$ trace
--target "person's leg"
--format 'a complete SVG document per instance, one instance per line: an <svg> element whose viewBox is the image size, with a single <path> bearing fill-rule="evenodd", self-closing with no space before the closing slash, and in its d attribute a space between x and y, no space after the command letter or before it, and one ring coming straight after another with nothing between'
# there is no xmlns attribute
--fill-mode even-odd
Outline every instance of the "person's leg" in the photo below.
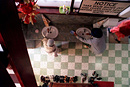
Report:
<svg viewBox="0 0 130 87"><path fill-rule="evenodd" d="M58 48L56 46L56 50L54 52L54 56L57 57L58 56L57 52L58 54Z"/></svg>
<svg viewBox="0 0 130 87"><path fill-rule="evenodd" d="M115 34L110 32L110 30L113 28L108 28L108 32L112 35L116 42L117 41L119 44L120 42L120 41Z"/></svg>

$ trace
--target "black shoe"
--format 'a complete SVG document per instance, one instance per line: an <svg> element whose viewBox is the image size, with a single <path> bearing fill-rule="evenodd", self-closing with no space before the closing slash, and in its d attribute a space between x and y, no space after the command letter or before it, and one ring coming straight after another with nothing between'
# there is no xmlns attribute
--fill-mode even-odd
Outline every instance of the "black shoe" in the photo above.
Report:
<svg viewBox="0 0 130 87"><path fill-rule="evenodd" d="M117 39L114 39L119 43L121 42Z"/></svg>
<svg viewBox="0 0 130 87"><path fill-rule="evenodd" d="M103 78L99 77L98 76L97 80L101 80Z"/></svg>
<svg viewBox="0 0 130 87"><path fill-rule="evenodd" d="M81 76L84 76L83 72L82 74L81 72Z"/></svg>
<svg viewBox="0 0 130 87"><path fill-rule="evenodd" d="M110 32L111 28L108 28L108 32L110 33L112 32Z"/></svg>
<svg viewBox="0 0 130 87"><path fill-rule="evenodd" d="M95 70L92 74L93 77L96 73L96 72Z"/></svg>
<svg viewBox="0 0 130 87"><path fill-rule="evenodd" d="M88 80L88 82L92 84L94 82L95 78L96 77L90 77Z"/></svg>
<svg viewBox="0 0 130 87"><path fill-rule="evenodd" d="M97 78L99 75L100 74L96 74L95 78Z"/></svg>

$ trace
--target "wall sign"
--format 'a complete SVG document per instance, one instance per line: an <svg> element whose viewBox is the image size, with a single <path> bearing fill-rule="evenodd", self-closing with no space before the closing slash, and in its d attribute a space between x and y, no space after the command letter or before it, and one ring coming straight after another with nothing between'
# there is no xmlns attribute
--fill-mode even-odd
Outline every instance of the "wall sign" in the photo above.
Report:
<svg viewBox="0 0 130 87"><path fill-rule="evenodd" d="M130 3L126 2L114 2L110 1L96 0L82 0L82 2L80 6L79 13L85 13L100 14L113 15L117 15L125 9L130 5Z"/></svg>

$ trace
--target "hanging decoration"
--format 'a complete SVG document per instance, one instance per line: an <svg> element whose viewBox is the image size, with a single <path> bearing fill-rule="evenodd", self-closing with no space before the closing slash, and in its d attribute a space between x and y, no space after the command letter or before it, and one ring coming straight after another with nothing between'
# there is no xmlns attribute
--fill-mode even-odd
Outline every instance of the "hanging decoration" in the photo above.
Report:
<svg viewBox="0 0 130 87"><path fill-rule="evenodd" d="M22 17L22 22L23 20L25 24L27 24L31 23L33 26L36 21L35 16L41 12L36 11L37 7L39 10L40 8L37 4L36 6L37 0L36 2L29 0L25 0L24 2L20 2L18 6L16 7L18 7L18 11L19 11L23 14Z"/></svg>

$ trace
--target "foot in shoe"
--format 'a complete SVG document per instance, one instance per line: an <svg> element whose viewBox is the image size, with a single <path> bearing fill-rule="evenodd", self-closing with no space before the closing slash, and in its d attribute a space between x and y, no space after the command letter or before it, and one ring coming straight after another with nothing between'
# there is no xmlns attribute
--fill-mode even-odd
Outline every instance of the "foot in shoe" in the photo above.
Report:
<svg viewBox="0 0 130 87"><path fill-rule="evenodd" d="M97 80L101 80L103 78L99 77L98 76Z"/></svg>

